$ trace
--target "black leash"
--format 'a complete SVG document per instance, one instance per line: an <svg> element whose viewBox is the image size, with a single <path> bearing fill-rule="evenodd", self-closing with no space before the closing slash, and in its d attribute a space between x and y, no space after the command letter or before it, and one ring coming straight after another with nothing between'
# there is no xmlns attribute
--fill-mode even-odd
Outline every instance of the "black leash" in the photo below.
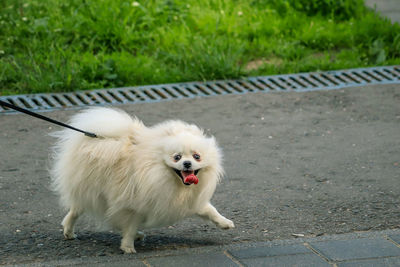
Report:
<svg viewBox="0 0 400 267"><path fill-rule="evenodd" d="M52 119L42 115L35 113L23 108L21 108L17 106L4 101L0 100L0 105L13 109L18 111L32 116L49 122L68 128L82 133L86 136L94 138L97 138L98 136L96 134L78 129L69 125L63 123Z"/></svg>

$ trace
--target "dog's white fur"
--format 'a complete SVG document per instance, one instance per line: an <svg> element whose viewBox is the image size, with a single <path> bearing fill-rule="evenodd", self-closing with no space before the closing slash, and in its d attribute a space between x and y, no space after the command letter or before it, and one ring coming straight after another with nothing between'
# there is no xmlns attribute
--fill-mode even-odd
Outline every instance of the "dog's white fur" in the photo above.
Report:
<svg viewBox="0 0 400 267"><path fill-rule="evenodd" d="M188 216L197 215L210 220L223 229L234 228L233 222L222 216L209 202L223 173L221 162L221 152L213 137L206 137L200 128L180 121L169 121L147 128L138 118L132 118L122 111L108 108L93 108L75 115L70 123L74 126L95 133L102 138L89 138L80 133L69 130L60 131L55 134L59 139L54 150L54 163L51 173L54 189L59 193L62 205L70 210L62 222L65 239L75 239L74 225L78 217L85 212L102 219L122 233L121 249L127 253L135 253L133 241L144 237L138 229L142 229L169 225ZM199 181L197 185L185 185L174 169L183 170L183 161L191 161L193 170L201 169L197 175ZM201 155L201 160L193 160L193 152ZM173 159L175 154L180 154L183 158L177 162Z"/></svg>

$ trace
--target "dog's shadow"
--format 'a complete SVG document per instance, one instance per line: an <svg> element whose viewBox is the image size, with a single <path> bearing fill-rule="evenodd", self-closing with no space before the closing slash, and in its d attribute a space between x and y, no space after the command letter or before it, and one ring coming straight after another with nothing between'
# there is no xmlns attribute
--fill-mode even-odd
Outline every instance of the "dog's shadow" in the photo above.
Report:
<svg viewBox="0 0 400 267"><path fill-rule="evenodd" d="M0 250L0 264L22 262L28 262L34 260L44 261L43 260L67 259L83 257L88 257L111 256L123 254L122 250L119 249L121 240L121 235L111 232L103 232L77 231L77 238L73 240L64 240L61 232L53 232L43 232L35 233L23 232L16 234L4 233L0 233L0 247L4 248ZM158 252L188 248L192 248L219 245L223 245L222 240L216 241L211 236L191 237L188 235L175 235L163 232L156 232L154 233L148 233L144 241L135 241L135 247L138 253L153 252Z"/></svg>
<svg viewBox="0 0 400 267"><path fill-rule="evenodd" d="M179 236L169 235L147 234L144 241L135 241L135 249L139 252L144 252L158 250L165 250L183 248L189 248L203 246L207 246L224 245L221 243L216 241L209 238L191 238ZM117 234L108 232L95 232L97 233L89 232L81 232L78 237L75 241L80 247L84 248L85 245L91 245L95 244L101 248L108 247L111 253L121 254L123 252L119 249L121 238L121 236Z"/></svg>

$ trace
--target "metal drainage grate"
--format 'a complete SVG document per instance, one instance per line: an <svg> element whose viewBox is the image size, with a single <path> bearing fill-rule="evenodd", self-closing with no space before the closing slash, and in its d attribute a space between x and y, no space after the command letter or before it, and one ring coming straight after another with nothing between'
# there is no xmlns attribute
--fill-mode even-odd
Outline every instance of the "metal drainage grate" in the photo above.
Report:
<svg viewBox="0 0 400 267"><path fill-rule="evenodd" d="M172 84L106 89L68 93L21 95L6 96L0 97L0 99L30 110L39 111L69 108L98 105L109 105L131 103L156 102L175 99L203 97L230 94L241 94L252 92L293 91L301 92L305 91L338 89L343 87L358 86L373 84L381 84L400 83L400 66L388 66L384 67L376 67L345 70L268 76L254 77L238 80L180 83ZM0 106L0 114L14 112L13 110Z"/></svg>

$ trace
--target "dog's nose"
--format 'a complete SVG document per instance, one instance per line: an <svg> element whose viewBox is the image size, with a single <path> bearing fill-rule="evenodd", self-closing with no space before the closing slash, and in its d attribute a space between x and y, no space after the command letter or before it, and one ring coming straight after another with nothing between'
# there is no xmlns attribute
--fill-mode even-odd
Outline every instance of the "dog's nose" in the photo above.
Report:
<svg viewBox="0 0 400 267"><path fill-rule="evenodd" d="M191 168L192 164L190 161L184 161L183 164L184 168L189 169Z"/></svg>

